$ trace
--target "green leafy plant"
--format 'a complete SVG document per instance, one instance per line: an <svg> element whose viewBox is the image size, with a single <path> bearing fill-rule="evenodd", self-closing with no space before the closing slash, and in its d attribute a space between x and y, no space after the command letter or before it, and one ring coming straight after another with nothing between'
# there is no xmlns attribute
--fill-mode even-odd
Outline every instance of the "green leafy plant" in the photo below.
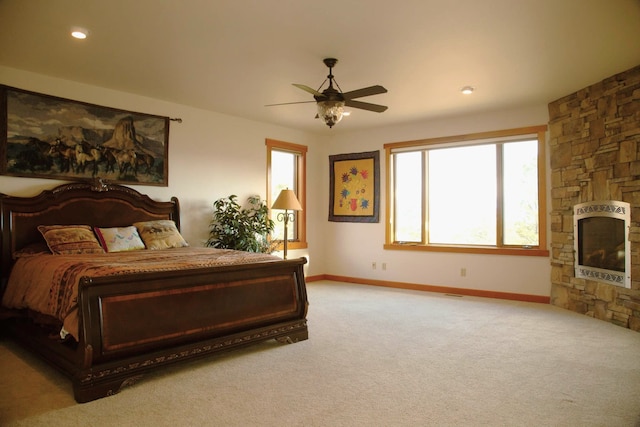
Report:
<svg viewBox="0 0 640 427"><path fill-rule="evenodd" d="M247 198L248 206L243 208L237 201L237 195L230 195L229 197L216 200L213 205L214 209L213 218L210 224L210 233L206 246L223 249L233 249L253 252L272 253L276 247L276 242L270 241L270 235L273 231L275 225L268 215L268 209L265 202L261 200L259 196L251 196Z"/></svg>

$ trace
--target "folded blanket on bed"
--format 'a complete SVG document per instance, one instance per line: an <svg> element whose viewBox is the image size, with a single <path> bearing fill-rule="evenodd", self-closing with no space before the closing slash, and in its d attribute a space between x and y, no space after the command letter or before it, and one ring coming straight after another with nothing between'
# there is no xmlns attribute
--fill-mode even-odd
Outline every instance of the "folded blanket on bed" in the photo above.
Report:
<svg viewBox="0 0 640 427"><path fill-rule="evenodd" d="M64 329L77 340L79 336L78 301L78 286L82 277L101 277L134 273L168 271L250 263L277 261L282 259L272 255L220 249L208 248L185 247L163 250L140 250L136 251L99 254L69 255L37 255L22 257L17 260L12 270L2 302L3 307L15 309L29 309L55 318L62 322Z"/></svg>

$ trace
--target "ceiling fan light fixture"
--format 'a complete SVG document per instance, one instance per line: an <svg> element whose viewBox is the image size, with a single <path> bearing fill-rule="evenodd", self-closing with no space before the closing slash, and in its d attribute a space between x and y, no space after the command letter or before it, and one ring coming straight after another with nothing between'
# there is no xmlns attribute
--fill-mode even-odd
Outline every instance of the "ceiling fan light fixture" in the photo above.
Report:
<svg viewBox="0 0 640 427"><path fill-rule="evenodd" d="M335 125L340 122L345 114L344 110L345 102L343 101L329 100L317 102L318 116L322 118L326 125L331 128Z"/></svg>
<svg viewBox="0 0 640 427"><path fill-rule="evenodd" d="M350 111L345 111L343 107L353 108L371 111L379 113L386 111L388 107L384 106L356 100L358 98L385 93L388 91L381 85L376 85L350 91L343 93L333 76L332 69L338 61L334 58L325 58L323 61L329 69L329 74L327 77L329 84L327 88L320 92L320 88L316 90L306 85L293 83L294 86L308 93L312 94L316 102L317 112L315 118L322 118L325 124L331 128L342 120L343 116L350 116ZM296 102L276 104L270 104L266 106L294 104L303 103L313 101L304 101L300 102ZM334 82L337 88L334 88Z"/></svg>

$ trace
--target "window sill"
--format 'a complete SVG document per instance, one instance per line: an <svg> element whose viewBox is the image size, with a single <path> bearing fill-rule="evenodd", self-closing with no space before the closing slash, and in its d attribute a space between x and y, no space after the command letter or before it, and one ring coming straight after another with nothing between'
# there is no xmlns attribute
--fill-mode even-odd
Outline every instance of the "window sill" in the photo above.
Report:
<svg viewBox="0 0 640 427"><path fill-rule="evenodd" d="M403 250L414 251L437 252L464 253L480 254L503 255L527 256L548 257L550 252L546 249L530 248L507 248L485 247L454 246L452 245L430 245L408 244L401 244L395 243L393 244L386 244L382 247L386 250Z"/></svg>
<svg viewBox="0 0 640 427"><path fill-rule="evenodd" d="M308 246L307 242L293 241L288 241L287 248L290 249L304 249L308 248ZM284 249L284 245L281 241L277 246L276 250L280 251Z"/></svg>

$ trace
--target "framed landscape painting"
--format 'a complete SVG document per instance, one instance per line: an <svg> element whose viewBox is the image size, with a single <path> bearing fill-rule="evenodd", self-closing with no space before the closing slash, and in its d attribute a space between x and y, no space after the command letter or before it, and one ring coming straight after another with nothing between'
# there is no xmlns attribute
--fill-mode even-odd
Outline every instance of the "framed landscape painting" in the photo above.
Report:
<svg viewBox="0 0 640 427"><path fill-rule="evenodd" d="M168 148L169 118L147 114L116 109L37 93L0 85L0 174L6 175L67 180L81 180L99 178L114 183L168 186Z"/></svg>
<svg viewBox="0 0 640 427"><path fill-rule="evenodd" d="M330 186L329 221L342 222L354 222L375 223L379 222L379 194L380 188L379 151L361 153L333 155L329 156L330 162Z"/></svg>

